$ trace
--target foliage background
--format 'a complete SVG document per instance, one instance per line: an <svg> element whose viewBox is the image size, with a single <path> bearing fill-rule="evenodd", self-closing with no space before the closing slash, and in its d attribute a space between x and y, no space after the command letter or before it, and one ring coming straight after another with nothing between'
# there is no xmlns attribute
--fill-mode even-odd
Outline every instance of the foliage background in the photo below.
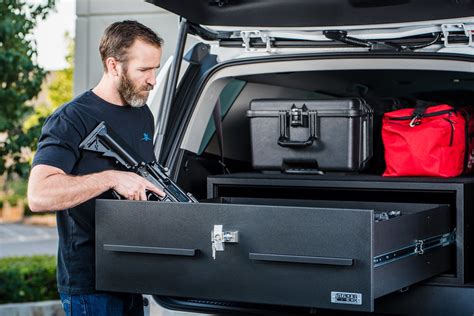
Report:
<svg viewBox="0 0 474 316"><path fill-rule="evenodd" d="M53 73L48 76L49 82L44 82L47 74L36 62L37 49L33 34L34 29L38 22L46 18L55 7L56 0L29 1L23 0L0 0L0 74L0 187L0 200L5 199L13 202L18 199L25 198L26 188L26 181L44 120L60 105L72 99L73 91L73 61L74 43L72 38L66 32L65 39L68 43L67 68ZM48 96L39 102L35 98L41 90Z"/></svg>
<svg viewBox="0 0 474 316"><path fill-rule="evenodd" d="M13 257L0 259L0 304L38 301L58 299L56 283L56 258L53 256L33 256L31 257Z"/></svg>
<svg viewBox="0 0 474 316"><path fill-rule="evenodd" d="M43 122L57 107L71 99L73 92L73 41L69 35L65 35L69 44L67 60L69 65L66 69L49 74L47 83L45 79L48 74L37 63L37 48L33 33L37 23L46 18L55 8L56 0L0 0L0 209L4 200L13 205L19 199L24 199L26 195L26 181ZM13 257L0 259L0 304L7 303L58 299L56 283L56 256L33 256L31 257ZM41 91L47 96L40 101L36 98Z"/></svg>
<svg viewBox="0 0 474 316"><path fill-rule="evenodd" d="M28 161L24 159L25 151L33 146L37 139L34 134L26 133L22 130L22 124L25 119L33 110L28 102L39 93L45 74L44 70L35 63L37 55L36 44L32 36L32 32L39 20L46 18L48 14L55 4L55 0L48 0L44 3L36 4L28 4L23 0L0 0L0 58L0 63L2 71L0 71L0 152L0 174L6 173L7 179L14 173L24 177L29 171Z"/></svg>

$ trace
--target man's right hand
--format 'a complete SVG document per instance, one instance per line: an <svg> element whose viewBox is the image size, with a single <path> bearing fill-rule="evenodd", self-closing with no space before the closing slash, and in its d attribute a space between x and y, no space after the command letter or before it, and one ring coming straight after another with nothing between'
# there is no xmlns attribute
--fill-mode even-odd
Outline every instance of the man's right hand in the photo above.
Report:
<svg viewBox="0 0 474 316"><path fill-rule="evenodd" d="M165 193L150 182L144 178L132 172L121 171L111 170L102 172L110 179L111 186L110 188L120 195L129 200L147 200L147 196L146 191L151 191L162 197L165 196Z"/></svg>
<svg viewBox="0 0 474 316"><path fill-rule="evenodd" d="M131 200L146 200L146 190L153 192L160 196L165 196L164 192L145 179L134 173L122 171L109 170L91 174L79 176L73 176L66 174L63 170L52 166L39 164L33 167L30 174L28 189L28 201L30 209L34 212L53 211L68 209L96 197L107 190L112 189L124 197Z"/></svg>

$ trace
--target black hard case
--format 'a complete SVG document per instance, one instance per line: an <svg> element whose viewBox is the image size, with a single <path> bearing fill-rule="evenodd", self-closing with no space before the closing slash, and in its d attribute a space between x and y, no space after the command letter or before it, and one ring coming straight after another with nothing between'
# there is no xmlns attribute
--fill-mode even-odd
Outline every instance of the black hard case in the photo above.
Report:
<svg viewBox="0 0 474 316"><path fill-rule="evenodd" d="M301 168L318 169L324 171L358 171L364 169L372 155L372 141L373 109L362 99L308 100L258 99L251 102L247 115L250 119L251 133L252 161L254 169L263 170L283 170L288 171L297 170Z"/></svg>

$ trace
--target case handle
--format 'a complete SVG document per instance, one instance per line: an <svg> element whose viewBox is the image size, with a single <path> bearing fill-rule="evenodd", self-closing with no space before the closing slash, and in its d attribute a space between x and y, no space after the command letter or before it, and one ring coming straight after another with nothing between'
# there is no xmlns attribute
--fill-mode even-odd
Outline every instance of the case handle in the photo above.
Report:
<svg viewBox="0 0 474 316"><path fill-rule="evenodd" d="M314 111L306 111L306 107L305 106L301 109L294 107L293 106L289 113L286 111L281 111L279 114L280 132L280 136L278 140L278 145L284 147L304 147L311 146L314 141L318 140L316 124L317 118L317 113ZM291 127L292 126L303 126L303 116L308 115L308 122L309 136L306 141L293 141L288 138L287 133L287 126ZM290 119L291 123L289 125L287 120Z"/></svg>

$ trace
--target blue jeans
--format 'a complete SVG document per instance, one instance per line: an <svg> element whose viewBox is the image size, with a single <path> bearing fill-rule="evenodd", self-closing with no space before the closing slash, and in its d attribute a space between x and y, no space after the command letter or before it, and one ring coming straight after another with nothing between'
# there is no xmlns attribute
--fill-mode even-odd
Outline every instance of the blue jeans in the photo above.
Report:
<svg viewBox="0 0 474 316"><path fill-rule="evenodd" d="M144 316L143 304L143 300L142 296L138 294L112 293L102 293L86 295L69 295L60 293L60 297L63 308L67 316Z"/></svg>

